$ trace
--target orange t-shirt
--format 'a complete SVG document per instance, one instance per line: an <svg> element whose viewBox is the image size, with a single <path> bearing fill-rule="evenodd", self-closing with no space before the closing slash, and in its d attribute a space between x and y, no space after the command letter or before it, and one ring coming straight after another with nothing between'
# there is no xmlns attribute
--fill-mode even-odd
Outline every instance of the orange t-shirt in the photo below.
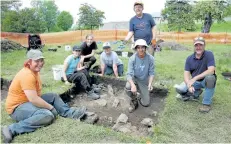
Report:
<svg viewBox="0 0 231 144"><path fill-rule="evenodd" d="M37 95L40 96L41 96L41 90L42 86L41 81L39 74L40 73L35 73L28 68L24 67L17 73L12 82L9 88L8 95L6 99L6 110L8 114L12 114L15 108L21 104L29 101L27 98L27 97L24 92L24 90L33 90L37 91Z"/></svg>

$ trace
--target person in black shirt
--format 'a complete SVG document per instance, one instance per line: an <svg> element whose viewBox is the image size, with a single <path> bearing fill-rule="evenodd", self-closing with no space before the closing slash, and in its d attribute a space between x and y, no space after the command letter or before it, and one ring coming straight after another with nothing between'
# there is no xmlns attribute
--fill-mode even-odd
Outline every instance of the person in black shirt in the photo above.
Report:
<svg viewBox="0 0 231 144"><path fill-rule="evenodd" d="M97 50L97 45L92 34L90 34L86 36L86 40L81 46L82 51L82 55L83 59L82 59L84 64L87 68L87 70L90 70L91 66L96 62L96 58L94 56L96 48Z"/></svg>

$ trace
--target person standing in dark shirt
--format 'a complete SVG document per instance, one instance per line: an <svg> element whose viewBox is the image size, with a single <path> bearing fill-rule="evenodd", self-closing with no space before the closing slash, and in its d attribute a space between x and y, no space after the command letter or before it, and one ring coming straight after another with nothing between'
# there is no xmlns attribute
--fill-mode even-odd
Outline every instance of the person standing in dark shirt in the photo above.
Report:
<svg viewBox="0 0 231 144"><path fill-rule="evenodd" d="M87 70L90 70L91 66L96 62L96 58L94 56L96 48L97 50L97 45L92 34L90 34L86 36L86 41L81 45L82 53L81 51L82 55L83 59L82 59L84 64L87 68Z"/></svg>
<svg viewBox="0 0 231 144"><path fill-rule="evenodd" d="M153 18L150 14L146 13L143 13L144 8L144 4L140 1L136 1L134 4L134 11L136 15L131 18L129 22L129 31L124 41L125 45L129 39L130 40L134 35L134 42L139 39L144 39L148 45L149 46L147 50L148 50L149 54L153 55L154 57L154 54L156 46L156 24Z"/></svg>

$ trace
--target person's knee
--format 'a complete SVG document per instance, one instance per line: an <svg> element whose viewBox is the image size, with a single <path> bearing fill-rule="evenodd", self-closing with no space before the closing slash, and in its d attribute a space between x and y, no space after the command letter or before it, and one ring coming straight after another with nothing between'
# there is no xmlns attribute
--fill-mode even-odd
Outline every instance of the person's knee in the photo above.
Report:
<svg viewBox="0 0 231 144"><path fill-rule="evenodd" d="M41 109L36 112L34 113L37 115L39 115L37 121L33 124L36 125L48 125L52 123L55 118L51 111L46 109Z"/></svg>
<svg viewBox="0 0 231 144"><path fill-rule="evenodd" d="M91 63L94 63L96 62L96 59L93 55L93 58L92 56L90 60L93 62Z"/></svg>
<svg viewBox="0 0 231 144"><path fill-rule="evenodd" d="M205 84L206 88L215 88L216 82L216 77L213 75L207 75L205 78Z"/></svg>
<svg viewBox="0 0 231 144"><path fill-rule="evenodd" d="M125 85L126 90L131 90L131 84L128 82L126 82L126 87Z"/></svg>

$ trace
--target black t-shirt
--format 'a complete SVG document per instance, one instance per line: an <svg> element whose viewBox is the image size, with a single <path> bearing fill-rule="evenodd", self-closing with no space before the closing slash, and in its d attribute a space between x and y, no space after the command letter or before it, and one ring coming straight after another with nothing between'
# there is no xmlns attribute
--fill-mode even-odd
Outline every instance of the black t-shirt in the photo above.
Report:
<svg viewBox="0 0 231 144"><path fill-rule="evenodd" d="M90 46L87 46L87 43L85 42L81 45L82 53L82 55L85 55L83 56L88 55L92 53L92 50L96 50L97 49L97 45L95 41L94 40Z"/></svg>

